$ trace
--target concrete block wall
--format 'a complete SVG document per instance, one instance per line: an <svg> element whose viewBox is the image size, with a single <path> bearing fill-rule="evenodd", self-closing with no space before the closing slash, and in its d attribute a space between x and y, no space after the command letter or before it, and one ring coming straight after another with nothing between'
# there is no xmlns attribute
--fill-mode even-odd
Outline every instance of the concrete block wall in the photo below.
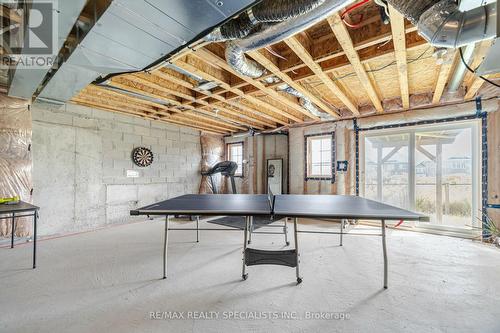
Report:
<svg viewBox="0 0 500 333"><path fill-rule="evenodd" d="M68 104L60 108L46 104L35 103L32 108L33 118L34 204L41 206L40 235L59 234L93 229L109 224L124 223L135 220L129 216L129 210L149 203L188 193L197 193L200 182L200 164L201 160L200 133L194 130L178 126L76 105ZM150 167L141 168L134 165L131 158L132 149L139 146L150 148L154 154L154 162ZM139 172L139 178L127 178L127 170L135 170Z"/></svg>

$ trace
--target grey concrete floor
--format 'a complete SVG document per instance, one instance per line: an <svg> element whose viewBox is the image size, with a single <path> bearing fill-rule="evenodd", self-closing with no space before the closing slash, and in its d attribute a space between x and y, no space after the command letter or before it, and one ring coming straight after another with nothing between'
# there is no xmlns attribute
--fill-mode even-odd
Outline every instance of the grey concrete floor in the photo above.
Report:
<svg viewBox="0 0 500 333"><path fill-rule="evenodd" d="M382 254L380 238L347 236L343 247L338 247L338 237L326 235L300 235L303 283L296 286L294 269L276 266L249 267L249 280L241 281L241 249L243 236L241 232L204 232L200 243L193 243L194 234L190 232L171 232L169 252L169 277L162 281L162 222L157 220L106 229L94 232L40 242L38 268L31 271L31 244L20 246L15 249L0 249L0 332L290 332L500 332L500 249L466 240L392 230L388 231L389 265L389 290L382 289ZM278 235L255 235L253 247L282 249L284 240ZM167 318L151 319L151 312L170 312L171 318ZM308 228L325 228L323 222L309 222ZM205 319L186 318L208 312ZM307 319L308 314L324 318ZM228 316L240 317L229 321Z"/></svg>

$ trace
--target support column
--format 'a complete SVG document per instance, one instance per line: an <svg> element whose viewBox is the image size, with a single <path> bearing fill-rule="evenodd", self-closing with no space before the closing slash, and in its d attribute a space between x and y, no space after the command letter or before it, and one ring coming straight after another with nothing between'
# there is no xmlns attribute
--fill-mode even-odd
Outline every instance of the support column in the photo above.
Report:
<svg viewBox="0 0 500 333"><path fill-rule="evenodd" d="M436 146L436 211L437 223L442 224L443 212L443 196L442 189L443 191L442 176L443 172L442 153L442 143L438 143Z"/></svg>
<svg viewBox="0 0 500 333"><path fill-rule="evenodd" d="M383 181L382 168L383 158L382 154L384 149L380 146L378 146L377 149L377 199L378 201L382 201L382 191Z"/></svg>

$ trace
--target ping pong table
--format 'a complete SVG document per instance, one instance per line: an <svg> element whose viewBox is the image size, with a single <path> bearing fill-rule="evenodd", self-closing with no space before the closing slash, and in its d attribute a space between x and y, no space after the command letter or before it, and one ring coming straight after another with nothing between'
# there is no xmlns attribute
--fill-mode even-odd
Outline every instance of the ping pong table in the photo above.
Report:
<svg viewBox="0 0 500 333"><path fill-rule="evenodd" d="M280 265L296 268L297 284L302 282L299 267L299 245L298 234L302 233L319 234L340 234L340 246L344 233L344 225L347 220L376 220L381 221L381 233L376 235L382 237L382 250L384 262L384 288L388 287L388 267L386 237L386 221L390 220L405 221L428 221L428 217L424 215L360 197L335 195L275 195L217 194L186 195L160 202L131 211L130 215L165 216L164 240L163 249L163 278L167 277L167 261L168 239L169 230L192 230L197 232L201 230L212 231L220 231L225 229L199 228L198 223L195 228L169 228L170 216L178 215L197 216L240 216L245 217L245 223L243 245L243 258L242 277L244 281L248 278L247 266L262 265ZM275 221L285 219L285 232L287 219L293 219L294 229L294 248L287 250L261 250L248 247L248 237L253 217L271 215ZM309 218L332 219L341 221L340 232L330 231L297 230L298 218ZM373 235L373 234L359 234L355 235Z"/></svg>

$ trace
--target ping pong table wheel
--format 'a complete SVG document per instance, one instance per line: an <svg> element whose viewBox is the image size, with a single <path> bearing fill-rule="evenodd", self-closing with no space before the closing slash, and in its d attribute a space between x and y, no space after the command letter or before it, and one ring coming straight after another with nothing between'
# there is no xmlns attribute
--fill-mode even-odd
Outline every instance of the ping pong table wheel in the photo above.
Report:
<svg viewBox="0 0 500 333"><path fill-rule="evenodd" d="M301 280L303 279L299 277L298 279L297 277L297 284L301 284L303 280Z"/></svg>
<svg viewBox="0 0 500 333"><path fill-rule="evenodd" d="M248 272L247 274L242 275L243 280L247 280L248 276Z"/></svg>

